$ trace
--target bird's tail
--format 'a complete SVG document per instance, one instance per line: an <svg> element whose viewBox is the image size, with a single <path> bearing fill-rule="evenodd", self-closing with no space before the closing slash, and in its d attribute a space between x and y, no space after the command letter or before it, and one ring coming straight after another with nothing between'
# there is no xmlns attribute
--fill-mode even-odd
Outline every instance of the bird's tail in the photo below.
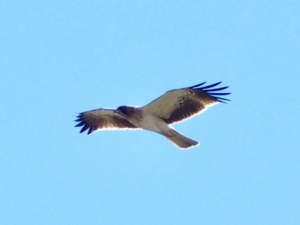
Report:
<svg viewBox="0 0 300 225"><path fill-rule="evenodd" d="M171 131L172 135L165 135L165 137L171 141L174 144L180 148L184 148L182 149L189 148L195 146L199 144L199 142L198 142L186 137L175 130L173 128Z"/></svg>

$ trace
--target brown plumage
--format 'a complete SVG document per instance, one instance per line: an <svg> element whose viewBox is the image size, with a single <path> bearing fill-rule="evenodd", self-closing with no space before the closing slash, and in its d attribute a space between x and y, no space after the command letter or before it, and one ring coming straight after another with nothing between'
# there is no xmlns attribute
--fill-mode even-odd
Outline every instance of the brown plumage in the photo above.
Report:
<svg viewBox="0 0 300 225"><path fill-rule="evenodd" d="M163 135L180 148L188 148L199 144L199 143L182 135L171 127L170 124L177 123L192 117L202 112L212 105L219 103L224 103L229 100L217 96L228 95L231 93L219 93L219 91L229 88L227 87L212 89L210 89L220 84L221 82L208 86L202 87L206 82L200 84L186 88L178 89L169 91L144 107L126 106L121 106L117 109L99 109L80 113L76 122L80 122L75 126L78 127L83 126L80 132L83 132L89 129L88 134L101 129L136 129L141 128L159 133Z"/></svg>

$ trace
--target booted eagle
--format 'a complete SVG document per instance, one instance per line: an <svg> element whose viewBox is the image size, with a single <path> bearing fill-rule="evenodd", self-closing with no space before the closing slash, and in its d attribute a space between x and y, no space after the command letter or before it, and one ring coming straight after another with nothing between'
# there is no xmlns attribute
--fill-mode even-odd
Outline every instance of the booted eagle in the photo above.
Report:
<svg viewBox="0 0 300 225"><path fill-rule="evenodd" d="M88 134L104 129L140 129L140 128L156 132L163 135L174 144L180 148L189 148L198 145L199 143L177 132L170 124L180 122L201 113L211 106L218 103L223 103L230 100L218 96L227 95L231 93L219 93L219 91L229 88L225 87L210 89L220 84L221 82L202 87L206 82L186 88L171 90L167 92L144 107L128 106L121 106L116 109L102 108L86 112L80 113L76 122L80 122L75 127L83 127L80 132L81 133L88 130Z"/></svg>

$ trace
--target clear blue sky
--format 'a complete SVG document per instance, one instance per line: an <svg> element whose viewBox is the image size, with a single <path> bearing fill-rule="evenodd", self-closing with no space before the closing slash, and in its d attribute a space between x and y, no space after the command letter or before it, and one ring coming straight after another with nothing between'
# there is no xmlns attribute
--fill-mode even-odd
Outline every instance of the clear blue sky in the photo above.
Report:
<svg viewBox="0 0 300 225"><path fill-rule="evenodd" d="M0 153L0 223L5 225L78 224L132 225L137 224L201 224L205 225L236 224L300 224L300 124L299 120L300 52L300 1L295 1L146 1L25 1L0 1L0 114L1 118ZM100 131L91 135L79 134L79 129L74 127L76 113L103 107L114 108L124 104L145 105L168 90L194 85L206 81L210 83L222 81L232 93L230 103L216 105L203 114L185 122L175 125L176 129L185 135L201 142L201 146L182 152L162 136L149 131Z"/></svg>

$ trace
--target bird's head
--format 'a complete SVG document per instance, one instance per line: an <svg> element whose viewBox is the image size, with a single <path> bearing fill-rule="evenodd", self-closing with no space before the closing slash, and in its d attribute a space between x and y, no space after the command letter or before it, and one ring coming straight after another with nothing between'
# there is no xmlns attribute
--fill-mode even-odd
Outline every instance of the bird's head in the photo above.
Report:
<svg viewBox="0 0 300 225"><path fill-rule="evenodd" d="M122 106L118 107L115 111L114 109L114 113L117 113L122 116L129 116L133 113L134 113L136 107L128 106Z"/></svg>
<svg viewBox="0 0 300 225"><path fill-rule="evenodd" d="M122 106L118 107L115 111L114 109L114 113L119 113L126 114L127 108L126 106Z"/></svg>

